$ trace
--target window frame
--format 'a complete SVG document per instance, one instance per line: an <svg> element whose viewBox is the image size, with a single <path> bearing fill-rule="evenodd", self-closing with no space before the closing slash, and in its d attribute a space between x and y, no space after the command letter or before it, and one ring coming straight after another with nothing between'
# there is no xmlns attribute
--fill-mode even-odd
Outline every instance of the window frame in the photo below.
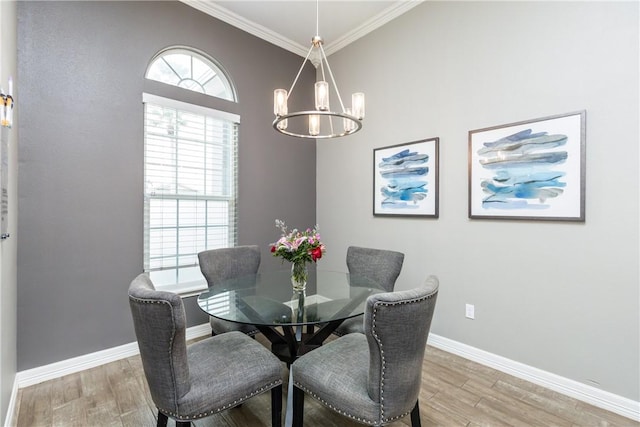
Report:
<svg viewBox="0 0 640 427"><path fill-rule="evenodd" d="M240 116L237 114L189 103L144 92L142 96L143 108L146 113L146 104L151 104L183 111L190 113L229 121L235 126L235 135L232 142L233 146L232 166L234 169L231 174L233 181L233 193L229 200L233 205L233 214L229 219L230 225L233 229L229 237L229 246L237 246L237 224L238 214L237 210L238 190L238 168L237 164ZM195 295L208 287L206 280L198 270L199 279L165 284L157 284L155 288L177 293L183 297ZM148 266L148 240L150 235L149 220L148 216L150 212L146 201L148 197L147 193L146 182L144 182L143 196L144 200L144 225L143 229L144 249L144 266ZM144 147L144 171L143 175L145 180L147 175L146 142L147 135L146 126L146 114L145 112L143 133ZM193 268L193 266L178 267L159 270L143 268L145 272L153 273L159 271L176 271L177 278L179 268ZM204 196L200 199L209 200L219 200L219 196ZM174 200L181 200L181 196L177 193L175 198L168 198Z"/></svg>
<svg viewBox="0 0 640 427"><path fill-rule="evenodd" d="M152 58L147 66L145 73L145 79L180 88L189 91L236 103L238 102L237 92L233 82L225 68L217 61L198 49L182 46L172 46L164 49L159 52ZM182 86L179 84L184 80L192 80L200 86L204 88L203 82L192 77L187 79L170 66L164 58L170 55L184 55L190 57L191 64L190 69L193 74L193 58L198 59L212 70L215 76L218 77L221 83L225 88L227 92L225 96L219 96L209 93ZM164 60L167 66L172 69L175 75L180 81L176 84L163 80L149 77L149 74L156 63L161 60Z"/></svg>

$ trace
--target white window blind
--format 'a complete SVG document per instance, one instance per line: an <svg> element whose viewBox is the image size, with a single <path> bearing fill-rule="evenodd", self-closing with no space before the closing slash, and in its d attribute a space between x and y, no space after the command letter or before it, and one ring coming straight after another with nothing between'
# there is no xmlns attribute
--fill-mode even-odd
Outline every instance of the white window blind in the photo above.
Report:
<svg viewBox="0 0 640 427"><path fill-rule="evenodd" d="M157 287L178 291L206 287L206 283L199 270L197 254L203 250L235 246L237 233L236 197L237 179L237 147L239 118L235 115L156 96L144 94L144 156L145 160L144 179L144 270L149 273Z"/></svg>

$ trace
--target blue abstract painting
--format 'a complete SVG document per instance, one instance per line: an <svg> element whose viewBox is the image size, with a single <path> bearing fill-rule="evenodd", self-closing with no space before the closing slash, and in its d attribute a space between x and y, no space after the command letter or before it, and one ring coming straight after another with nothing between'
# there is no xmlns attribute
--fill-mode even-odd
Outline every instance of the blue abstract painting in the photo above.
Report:
<svg viewBox="0 0 640 427"><path fill-rule="evenodd" d="M470 132L470 217L494 216L501 217L527 217L557 219L580 219L584 218L583 205L584 187L583 113L567 115Z"/></svg>
<svg viewBox="0 0 640 427"><path fill-rule="evenodd" d="M374 215L406 215L437 216L437 172L438 137L427 140L381 148L374 150Z"/></svg>

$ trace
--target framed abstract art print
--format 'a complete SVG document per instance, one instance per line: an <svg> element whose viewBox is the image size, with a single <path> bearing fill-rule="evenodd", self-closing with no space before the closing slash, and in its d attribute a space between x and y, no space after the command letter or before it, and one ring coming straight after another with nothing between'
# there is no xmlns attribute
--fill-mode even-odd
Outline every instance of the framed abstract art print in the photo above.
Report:
<svg viewBox="0 0 640 427"><path fill-rule="evenodd" d="M469 219L519 219L528 220L585 221L585 111L571 113L469 131Z"/></svg>
<svg viewBox="0 0 640 427"><path fill-rule="evenodd" d="M422 140L374 149L374 177L373 212L374 216L393 216L438 217L438 212L439 138L431 138Z"/></svg>

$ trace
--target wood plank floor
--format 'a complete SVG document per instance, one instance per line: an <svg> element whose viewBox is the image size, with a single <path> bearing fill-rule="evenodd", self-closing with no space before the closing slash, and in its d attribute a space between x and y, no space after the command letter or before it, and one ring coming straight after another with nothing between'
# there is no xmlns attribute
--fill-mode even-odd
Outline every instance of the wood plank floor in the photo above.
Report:
<svg viewBox="0 0 640 427"><path fill-rule="evenodd" d="M428 346L423 367L420 399L422 426L531 426L640 427L639 423L462 358ZM139 355L18 390L17 410L12 425L19 427L72 426L84 427L101 426L155 426L157 414L147 387ZM250 399L244 405L193 423L198 427L270 427L270 401L269 392ZM305 400L305 427L354 427L360 425L336 414L308 396ZM411 424L407 418L390 425L393 427L404 427ZM284 378L288 374L283 366ZM170 419L169 426L176 425Z"/></svg>

